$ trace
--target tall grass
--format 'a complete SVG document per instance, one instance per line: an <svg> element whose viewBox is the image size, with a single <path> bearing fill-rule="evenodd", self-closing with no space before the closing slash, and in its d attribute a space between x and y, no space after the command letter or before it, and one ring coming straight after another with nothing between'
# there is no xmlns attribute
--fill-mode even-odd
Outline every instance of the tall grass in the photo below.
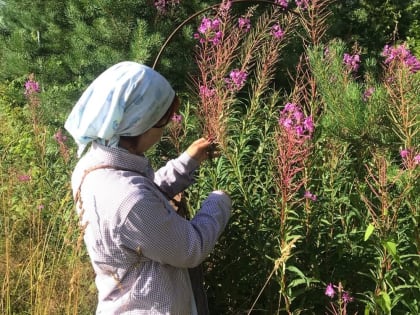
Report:
<svg viewBox="0 0 420 315"><path fill-rule="evenodd" d="M68 162L68 157L63 138L57 138L57 130L47 127L43 122L43 109L40 92L34 91L25 98L26 102L18 106L9 106L4 99L0 99L1 113L0 119L2 137L0 142L1 152L1 232L0 236L1 252L0 269L1 295L0 314L91 314L95 303L95 291L90 289L92 276L78 231L77 222L74 213L69 180L72 164ZM10 85L3 85L3 89L11 89ZM24 93L23 86L19 93ZM60 144L62 148L60 155Z"/></svg>

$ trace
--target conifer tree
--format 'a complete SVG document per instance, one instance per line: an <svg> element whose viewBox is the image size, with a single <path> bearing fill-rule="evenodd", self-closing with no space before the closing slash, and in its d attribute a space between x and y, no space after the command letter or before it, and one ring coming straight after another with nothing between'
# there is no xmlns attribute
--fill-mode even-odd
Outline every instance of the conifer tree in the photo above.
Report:
<svg viewBox="0 0 420 315"><path fill-rule="evenodd" d="M151 65L166 38L179 23L200 8L199 2L193 1L185 5L175 4L162 9L154 1L146 0L95 0L91 1L73 0L58 1L54 0L8 0L0 9L0 15L3 21L0 25L0 37L3 44L0 48L0 59L3 66L0 70L0 79L9 79L23 76L33 72L45 83L65 84L79 79L82 84L89 82L99 73L112 64L124 60L132 60ZM193 50L187 48L194 44L191 30L186 26L170 44L161 58L158 71L165 72L171 67L170 75L177 75L176 82L182 82L178 75L185 74L191 59L187 54Z"/></svg>

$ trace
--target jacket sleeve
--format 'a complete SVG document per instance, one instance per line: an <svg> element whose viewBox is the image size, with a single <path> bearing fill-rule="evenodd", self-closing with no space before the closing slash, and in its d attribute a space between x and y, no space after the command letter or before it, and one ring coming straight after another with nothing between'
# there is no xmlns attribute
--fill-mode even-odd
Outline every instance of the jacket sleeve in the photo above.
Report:
<svg viewBox="0 0 420 315"><path fill-rule="evenodd" d="M163 167L156 171L154 177L154 181L160 188L163 191L171 198L181 191L183 191L190 185L194 182L194 171L199 167L199 163L184 152L176 159L171 160Z"/></svg>
<svg viewBox="0 0 420 315"><path fill-rule="evenodd" d="M122 245L139 252L145 257L160 263L182 268L191 268L197 266L209 255L227 224L231 211L231 201L228 195L220 191L213 191L204 201L201 208L192 220L185 220L174 211L169 209L167 205L150 190L134 206L127 216L125 223L121 226L121 239Z"/></svg>

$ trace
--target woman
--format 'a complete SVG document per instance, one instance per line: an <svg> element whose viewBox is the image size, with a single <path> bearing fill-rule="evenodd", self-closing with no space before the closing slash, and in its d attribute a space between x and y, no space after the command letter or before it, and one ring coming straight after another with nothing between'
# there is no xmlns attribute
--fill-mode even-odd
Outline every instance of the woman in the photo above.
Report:
<svg viewBox="0 0 420 315"><path fill-rule="evenodd" d="M75 106L66 122L65 127L74 138L79 147L78 154L82 155L90 143L90 147L79 161L72 176L72 186L82 224L84 228L84 239L95 272L98 291L97 314L174 314L185 315L201 313L194 297L188 269L196 267L208 256L226 225L230 215L231 201L228 195L220 190L210 193L195 216L189 221L178 215L168 200L188 187L193 181L193 175L200 163L207 159L211 142L203 138L196 141L178 158L170 161L157 172L153 171L144 153L161 139L164 126L168 124L179 105L176 95L166 79L149 67L132 62L123 62L113 66L100 75L87 89Z"/></svg>

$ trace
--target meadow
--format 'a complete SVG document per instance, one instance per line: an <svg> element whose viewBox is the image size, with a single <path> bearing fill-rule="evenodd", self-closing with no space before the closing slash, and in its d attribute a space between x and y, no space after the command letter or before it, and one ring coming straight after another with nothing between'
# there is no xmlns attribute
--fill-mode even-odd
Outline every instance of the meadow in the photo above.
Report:
<svg viewBox="0 0 420 315"><path fill-rule="evenodd" d="M198 41L194 53L197 71L191 74L193 85L191 92L180 94L183 104L180 115L175 117L164 138L148 156L156 167L179 154L199 135L213 137L220 146L223 155L206 163L199 171L196 183L183 195L192 216L208 192L215 188L229 191L233 201L233 215L215 250L205 262L205 277L211 314L420 314L420 141L418 116L420 109L420 62L404 43L385 46L380 56L364 60L357 48L351 50L340 40L323 40L329 14L325 0L309 7L299 6L293 13L274 6L261 12L253 5L238 15L226 7L203 13L194 37ZM35 73L0 83L0 190L1 194L0 241L0 313L5 315L44 314L93 314L96 303L96 291L93 272L83 244L83 233L79 228L70 187L70 175L77 160L75 144L63 128L67 112L56 102L63 90L41 85ZM281 57L291 40L299 37L304 48L292 73L277 73L279 64L289 62ZM291 89L282 89L278 83L279 74L291 82ZM70 83L63 88L75 94L81 89L76 83Z"/></svg>

